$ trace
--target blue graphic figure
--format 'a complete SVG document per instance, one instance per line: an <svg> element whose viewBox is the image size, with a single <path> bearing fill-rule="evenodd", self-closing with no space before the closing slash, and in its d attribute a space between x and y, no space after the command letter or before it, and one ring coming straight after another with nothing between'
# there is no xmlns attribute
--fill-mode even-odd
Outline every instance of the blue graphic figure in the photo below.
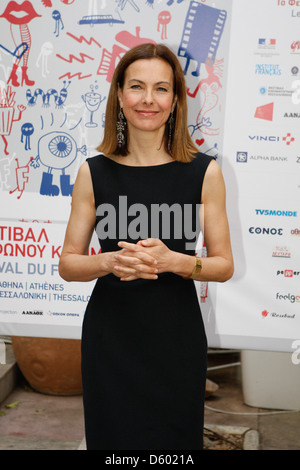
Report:
<svg viewBox="0 0 300 470"><path fill-rule="evenodd" d="M50 89L46 92L39 88L36 89L33 95L30 89L27 90L26 95L27 101L29 106L34 107L37 103L38 98L40 95L43 103L43 107L50 107L50 98L53 97L57 109L63 109L66 100L68 96L68 88L71 82L72 81L67 82L63 80L63 87L59 92L55 89Z"/></svg>
<svg viewBox="0 0 300 470"><path fill-rule="evenodd" d="M24 123L21 128L21 134L22 132L21 141L23 144L24 140L24 136L25 138L25 150L31 150L30 143L30 138L31 136L34 132L34 127L32 123Z"/></svg>
<svg viewBox="0 0 300 470"><path fill-rule="evenodd" d="M83 155L86 155L87 150L85 145L78 150L75 140L67 133L55 131L47 134L40 138L38 145L38 156L29 164L35 168L40 167L40 163L47 167L47 172L43 172L40 190L40 194L50 196L57 196L59 193L59 187L53 184L53 177L52 170L61 170L60 181L61 194L64 196L72 196L73 187L70 183L70 175L65 174L65 171L74 161L80 151Z"/></svg>
<svg viewBox="0 0 300 470"><path fill-rule="evenodd" d="M197 65L196 70L192 72L192 76L199 76L201 64L204 63L211 65L214 63L217 51L225 24L227 16L227 11L211 7L195 1L191 1L186 17L181 43L178 50L178 57L186 57L186 65L183 73L186 74L191 60L196 61Z"/></svg>
<svg viewBox="0 0 300 470"><path fill-rule="evenodd" d="M169 0L167 3L168 6L172 5L174 2L174 0ZM183 0L177 0L178 5L179 4L183 2L181 1L185 1Z"/></svg>
<svg viewBox="0 0 300 470"><path fill-rule="evenodd" d="M55 33L57 38L58 37L60 33L60 26L62 30L63 28L64 30L64 25L62 20L60 12L58 10L54 10L52 13L52 17L55 21L55 28L54 35Z"/></svg>

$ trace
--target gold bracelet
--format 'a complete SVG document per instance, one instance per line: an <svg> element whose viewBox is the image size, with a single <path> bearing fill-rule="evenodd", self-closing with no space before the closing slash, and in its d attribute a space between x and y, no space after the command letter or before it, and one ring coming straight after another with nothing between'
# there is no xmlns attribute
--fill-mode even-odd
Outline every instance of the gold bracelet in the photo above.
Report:
<svg viewBox="0 0 300 470"><path fill-rule="evenodd" d="M195 259L195 266L191 275L190 278L195 280L200 273L202 269L202 263L201 258L197 257Z"/></svg>

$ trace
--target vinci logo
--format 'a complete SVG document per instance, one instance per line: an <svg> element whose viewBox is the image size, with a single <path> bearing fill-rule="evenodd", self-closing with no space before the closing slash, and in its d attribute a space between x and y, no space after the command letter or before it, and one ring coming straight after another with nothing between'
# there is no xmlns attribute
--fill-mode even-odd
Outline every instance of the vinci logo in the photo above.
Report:
<svg viewBox="0 0 300 470"><path fill-rule="evenodd" d="M281 138L279 136L273 135L250 135L248 136L251 141L264 142L262 141L269 142L280 142ZM282 136L282 141L286 143L286 145L289 145L296 140L295 139L291 134L292 133L287 133L287 135L283 137Z"/></svg>

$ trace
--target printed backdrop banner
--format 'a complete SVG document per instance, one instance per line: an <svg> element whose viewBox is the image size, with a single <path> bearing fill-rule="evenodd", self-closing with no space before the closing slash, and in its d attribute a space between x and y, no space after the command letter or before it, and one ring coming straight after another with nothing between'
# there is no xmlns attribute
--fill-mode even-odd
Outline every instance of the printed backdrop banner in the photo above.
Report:
<svg viewBox="0 0 300 470"><path fill-rule="evenodd" d="M0 334L51 337L80 338L83 317L94 283L65 283L58 274L58 264L71 205L72 188L79 168L86 158L97 154L96 148L102 139L107 97L114 69L124 53L134 46L147 42L166 43L178 56L186 77L190 133L200 151L215 157L222 168L227 187L228 209L236 268L234 278L225 284L196 283L210 346L249 349L291 350L300 333L299 178L300 158L297 153L300 92L299 64L300 50L300 1L266 0L111 0L37 0L24 2L2 1L0 13L0 198ZM91 243L89 254L99 253L100 248L95 236ZM206 249L200 241L198 253L205 257Z"/></svg>

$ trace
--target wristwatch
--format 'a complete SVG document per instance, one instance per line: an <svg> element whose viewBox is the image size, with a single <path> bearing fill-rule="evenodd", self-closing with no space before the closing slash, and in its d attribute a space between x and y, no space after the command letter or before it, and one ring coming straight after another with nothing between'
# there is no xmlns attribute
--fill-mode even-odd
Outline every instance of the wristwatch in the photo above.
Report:
<svg viewBox="0 0 300 470"><path fill-rule="evenodd" d="M202 263L201 258L197 257L195 259L195 266L192 273L190 277L192 279L196 279L199 274L200 274L202 267Z"/></svg>

